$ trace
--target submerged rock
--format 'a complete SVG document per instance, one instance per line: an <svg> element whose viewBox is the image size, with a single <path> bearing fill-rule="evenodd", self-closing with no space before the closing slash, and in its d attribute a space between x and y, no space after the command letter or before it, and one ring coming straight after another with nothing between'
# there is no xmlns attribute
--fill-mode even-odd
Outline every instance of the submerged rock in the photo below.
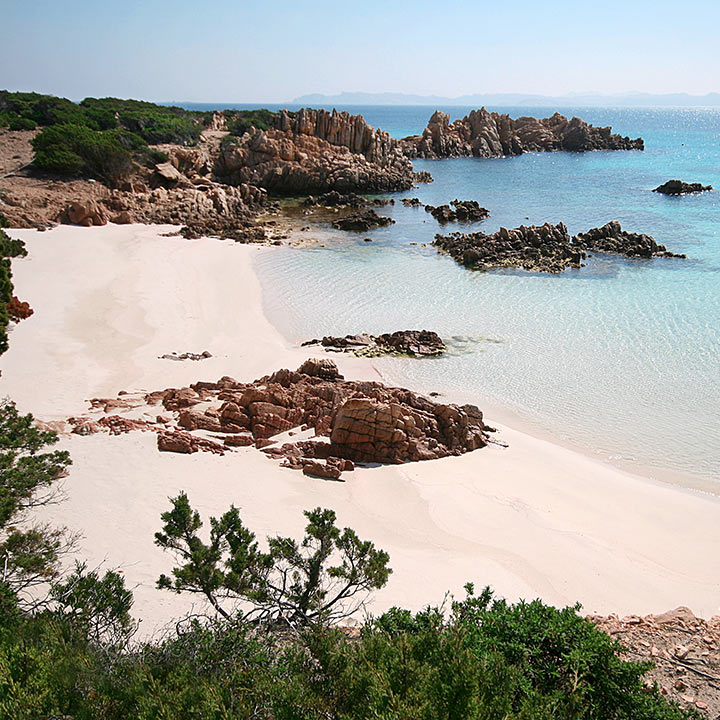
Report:
<svg viewBox="0 0 720 720"><path fill-rule="evenodd" d="M374 210L370 209L360 212L354 213L338 219L332 223L332 227L342 230L357 232L364 232L368 230L389 225L394 224L394 220L388 217L378 215Z"/></svg>
<svg viewBox="0 0 720 720"><path fill-rule="evenodd" d="M710 185L704 186L700 183L688 183L676 179L670 180L652 190L656 192L667 195L677 195L710 191L713 189Z"/></svg>
<svg viewBox="0 0 720 720"><path fill-rule="evenodd" d="M302 346L319 345L330 351L339 352L351 352L359 356L377 356L390 354L420 357L436 356L445 352L447 348L438 334L432 331L422 330L405 330L375 336L367 334L348 335L343 337L325 336L320 340L316 339L302 343Z"/></svg>

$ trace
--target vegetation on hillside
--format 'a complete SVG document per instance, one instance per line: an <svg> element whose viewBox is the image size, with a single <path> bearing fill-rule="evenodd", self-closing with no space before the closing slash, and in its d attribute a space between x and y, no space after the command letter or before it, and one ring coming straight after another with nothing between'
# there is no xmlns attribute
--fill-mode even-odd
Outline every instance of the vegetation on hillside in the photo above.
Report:
<svg viewBox="0 0 720 720"><path fill-rule="evenodd" d="M466 599L415 613L398 608L366 620L354 637L332 623L335 612L322 612L343 587L343 599L383 585L389 574L387 555L349 530L338 530L333 512L319 509L306 513L308 524L303 541L274 537L262 551L234 508L210 523L209 542L199 538L200 519L183 494L173 500L155 540L178 557L179 564L161 586L180 591L199 592L222 603L228 594L259 607L274 607L274 612L250 614L228 606L214 618L194 616L178 621L164 638L133 644L132 596L118 572L89 571L83 563L63 574L57 564L64 531L33 523L33 509L54 500L57 482L71 463L66 452L50 449L58 437L35 427L31 416L21 416L10 402L0 404L0 549L6 566L0 577L0 720L26 720L53 717L93 720L196 718L303 720L425 719L430 720L504 719L509 720L688 720L701 716L672 705L642 679L648 666L620 659L621 646L579 615L576 608L557 609L538 602L510 604L494 598L489 588L478 594L468 585Z"/></svg>

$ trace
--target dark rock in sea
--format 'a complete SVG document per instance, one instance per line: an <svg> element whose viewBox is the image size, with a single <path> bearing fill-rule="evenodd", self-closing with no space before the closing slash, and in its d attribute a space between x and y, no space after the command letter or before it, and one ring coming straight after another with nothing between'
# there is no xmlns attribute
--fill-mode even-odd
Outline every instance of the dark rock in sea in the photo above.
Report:
<svg viewBox="0 0 720 720"><path fill-rule="evenodd" d="M434 113L422 135L408 137L400 141L407 157L414 158L479 157L497 157L521 154L527 152L560 151L618 150L645 149L642 138L632 139L611 133L611 127L597 128L576 117L569 120L558 113L544 119L521 117L514 120L506 114L490 113L484 108L472 111L468 116L450 123L448 114L438 111Z"/></svg>
<svg viewBox="0 0 720 720"><path fill-rule="evenodd" d="M667 195L678 195L710 191L713 189L711 185L704 186L700 183L688 183L675 179L674 180L670 180L659 186L653 189L653 191Z"/></svg>
<svg viewBox="0 0 720 720"><path fill-rule="evenodd" d="M579 249L586 251L603 252L619 254L631 257L650 258L654 257L685 258L685 254L675 254L667 250L666 246L657 244L653 237L649 235L623 231L618 221L612 221L601 227L589 230L585 233L581 233L573 238L573 245Z"/></svg>
<svg viewBox="0 0 720 720"><path fill-rule="evenodd" d="M378 215L374 210L370 209L360 212L354 213L338 219L332 223L332 227L342 230L358 232L363 232L375 228L387 226L395 223L395 221L388 217Z"/></svg>
<svg viewBox="0 0 720 720"><path fill-rule="evenodd" d="M488 210L482 207L475 201L461 201L456 199L451 202L452 208L448 205L442 205L437 207L430 205L425 205L425 210L431 214L438 222L443 223L460 221L465 222L477 222L486 219L490 214Z"/></svg>
<svg viewBox="0 0 720 720"><path fill-rule="evenodd" d="M316 197L310 195L302 202L305 207L319 206L330 207L341 207L364 208L370 205L378 207L389 205L394 205L394 199L378 198L369 198L353 193L341 193L333 190Z"/></svg>
<svg viewBox="0 0 720 720"><path fill-rule="evenodd" d="M404 206L409 207L422 207L423 203L418 198L414 197L415 198L403 198L401 201Z"/></svg>
<svg viewBox="0 0 720 720"><path fill-rule="evenodd" d="M541 226L523 226L513 229L502 228L494 234L474 233L453 233L449 235L437 234L433 243L439 251L447 253L459 263L471 269L480 270L487 270L495 268L520 268L533 271L560 272L569 267L580 268L584 253L580 249L573 247L566 226L562 223L555 225L548 223Z"/></svg>
<svg viewBox="0 0 720 720"><path fill-rule="evenodd" d="M360 356L403 355L414 357L427 357L440 355L445 352L447 348L438 334L432 331L422 330L405 330L375 336L367 334L348 335L344 337L325 336L321 340L315 339L302 343L302 346L320 345L328 351L337 352L350 352Z"/></svg>

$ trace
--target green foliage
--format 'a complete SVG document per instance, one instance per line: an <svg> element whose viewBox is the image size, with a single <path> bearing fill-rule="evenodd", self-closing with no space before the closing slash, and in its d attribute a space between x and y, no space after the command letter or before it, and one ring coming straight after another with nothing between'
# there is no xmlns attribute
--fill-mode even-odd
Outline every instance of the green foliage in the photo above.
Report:
<svg viewBox="0 0 720 720"><path fill-rule="evenodd" d="M87 98L79 104L101 127L121 127L141 137L149 144L170 143L191 145L196 143L210 114L194 111L188 111L178 107L162 106L147 102L112 98Z"/></svg>
<svg viewBox="0 0 720 720"><path fill-rule="evenodd" d="M5 216L0 215L0 257L6 258L23 257L27 257L27 251L23 240L10 238L5 231L1 229L3 226L3 222L7 222L4 217Z"/></svg>
<svg viewBox="0 0 720 720"><path fill-rule="evenodd" d="M4 353L8 348L7 328L9 323L7 304L11 300L13 289L10 257L26 257L27 252L23 241L12 239L1 228L8 225L4 216L0 215L0 354Z"/></svg>
<svg viewBox="0 0 720 720"><path fill-rule="evenodd" d="M0 404L0 557L2 561L0 584L8 587L24 601L26 592L40 584L58 576L57 562L67 540L63 532L43 525L29 525L28 514L35 508L54 502L57 498L56 482L66 471L71 462L67 451L44 452L47 447L57 442L57 434L37 429L31 415L21 416L12 402L4 401Z"/></svg>
<svg viewBox="0 0 720 720"><path fill-rule="evenodd" d="M252 110L226 111L227 123L228 130L232 135L241 136L253 126L258 130L267 130L275 126L276 119L278 114L266 109Z"/></svg>
<svg viewBox="0 0 720 720"><path fill-rule="evenodd" d="M17 131L18 130L34 130L37 126L34 120L30 118L22 117L13 117L9 119L8 126L9 130Z"/></svg>
<svg viewBox="0 0 720 720"><path fill-rule="evenodd" d="M182 493L172 500L172 509L162 515L163 531L155 535L157 545L174 553L181 564L173 569L172 576L162 575L157 583L160 588L183 592L201 593L224 618L232 619L232 611L223 606L222 598L249 603L253 608L246 616L268 621L302 625L328 622L351 613L363 594L385 585L391 571L387 565L389 557L370 542L360 540L354 531L348 528L341 531L335 526L335 512L318 508L305 512L308 522L305 536L301 543L286 537L269 538L269 552L261 551L252 532L243 525L237 509L233 507L218 519L211 518L210 542L205 544L198 535L202 522L198 512L193 510L186 495Z"/></svg>
<svg viewBox="0 0 720 720"><path fill-rule="evenodd" d="M54 125L41 131L32 141L35 152L34 162L38 167L50 171L70 175L88 174L113 184L131 171L134 154L146 150L146 145L140 137L123 130L96 131L81 125Z"/></svg>

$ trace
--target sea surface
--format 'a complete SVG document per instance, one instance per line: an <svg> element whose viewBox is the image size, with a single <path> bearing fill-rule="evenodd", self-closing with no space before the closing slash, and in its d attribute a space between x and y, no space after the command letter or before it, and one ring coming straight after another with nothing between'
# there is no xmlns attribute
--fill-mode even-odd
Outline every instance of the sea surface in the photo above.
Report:
<svg viewBox="0 0 720 720"><path fill-rule="evenodd" d="M632 470L720 495L720 109L586 108L489 108L512 115L577 115L596 125L612 125L615 132L644 139L646 151L530 154L512 158L415 161L416 170L429 170L435 181L393 197L419 197L423 203L442 204L455 198L476 200L492 213L483 223L462 226L448 225L445 230L493 231L502 226L564 222L572 234L618 219L626 230L648 233L674 252L687 254L688 259L633 260L598 254L587 259L585 267L556 275L511 271L472 272L461 267L429 245L435 233L444 231L422 208L390 207L379 209L397 223L356 237L329 236L324 247L278 249L261 254L257 262L268 315L293 342L324 335L420 328L433 329L450 342L451 351L447 357L428 360L385 358L376 362L387 379L409 387L473 401L503 417ZM434 108L407 106L346 108L398 137L421 132ZM671 177L715 186L719 190L686 197L667 197L650 191ZM472 108L446 107L453 120Z"/></svg>

